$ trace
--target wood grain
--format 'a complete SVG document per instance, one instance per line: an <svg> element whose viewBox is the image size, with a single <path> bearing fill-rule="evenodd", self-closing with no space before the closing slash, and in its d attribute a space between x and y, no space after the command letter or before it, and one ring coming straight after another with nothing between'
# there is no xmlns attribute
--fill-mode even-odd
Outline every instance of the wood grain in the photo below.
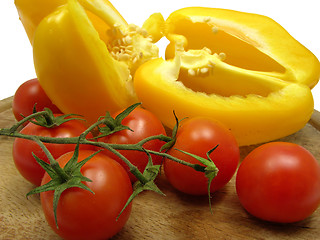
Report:
<svg viewBox="0 0 320 240"><path fill-rule="evenodd" d="M157 181L158 185L166 195L165 197L149 192L144 192L135 199L130 219L125 226L113 239L207 239L320 239L320 213L319 209L310 217L300 222L292 224L275 224L261 221L249 215L241 206L236 196L234 177L224 188L213 195L213 214L209 212L208 200L206 196L202 197L189 196L178 192L171 187L162 174ZM5 240L18 239L32 240L45 239L53 240L60 239L50 228L45 221L40 205L39 196L35 195L26 199L25 194L34 187L20 176L14 165L11 152L13 139L1 136L0 138L0 238ZM310 121L302 130L281 140L300 144L309 150L319 161L320 157L320 117L319 112L315 112ZM11 98L0 101L0 127L10 127L14 122L11 106ZM257 146L241 147L241 160L245 156Z"/></svg>

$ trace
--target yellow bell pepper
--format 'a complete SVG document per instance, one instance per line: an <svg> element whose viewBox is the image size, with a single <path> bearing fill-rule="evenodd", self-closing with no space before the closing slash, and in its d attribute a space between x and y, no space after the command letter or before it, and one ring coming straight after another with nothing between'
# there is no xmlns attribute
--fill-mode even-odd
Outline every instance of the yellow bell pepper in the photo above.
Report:
<svg viewBox="0 0 320 240"><path fill-rule="evenodd" d="M199 8L185 8L172 13L166 21L165 26L165 34L171 42L166 50L166 57L170 60L154 59L144 64L137 70L134 80L134 85L136 93L143 106L158 116L164 124L171 128L175 125L175 120L172 114L173 109L180 118L186 117L203 116L215 119L225 124L234 134L240 146L260 143L280 138L291 134L302 128L309 120L313 111L313 97L310 89L318 82L320 73L320 63L313 54L294 39L279 25L269 18L259 15L219 9Z"/></svg>
<svg viewBox="0 0 320 240"><path fill-rule="evenodd" d="M132 82L132 77L139 66L146 61L158 57L158 48L152 43L152 39L145 30L132 24L128 24L107 0L69 0L58 8L52 8L53 12L43 18L37 26L33 36L33 49L35 70L41 85L50 98L64 113L75 113L83 115L90 123L96 121L99 116L104 115L106 111L115 112L137 101Z"/></svg>

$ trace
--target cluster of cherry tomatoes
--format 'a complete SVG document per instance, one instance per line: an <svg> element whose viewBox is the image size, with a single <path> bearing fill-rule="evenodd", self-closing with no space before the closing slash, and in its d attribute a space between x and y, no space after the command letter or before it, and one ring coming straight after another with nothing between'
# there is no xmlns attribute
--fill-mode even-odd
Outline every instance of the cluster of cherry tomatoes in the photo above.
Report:
<svg viewBox="0 0 320 240"><path fill-rule="evenodd" d="M190 163L197 163L193 157L182 152L181 150L206 158L208 150L217 147L209 156L219 170L210 187L211 192L217 191L227 184L238 169L236 180L236 189L240 202L247 211L257 217L268 221L289 223L305 219L317 209L320 203L320 167L318 162L311 153L297 144L280 142L267 143L255 149L240 163L239 147L231 131L218 122L203 118L193 118L183 120L177 134L174 146L168 150L168 154ZM57 208L57 227L55 223L52 203L54 196L52 191L44 192L40 194L42 206L47 220L51 227L61 236L66 239L95 239L108 238L116 234L124 226L130 215L131 205L129 205L116 221L118 215L132 193L132 183L137 180L129 171L128 167L123 161L107 149L93 156L80 170L84 176L93 181L85 183L94 193L78 188L70 188L62 193ZM129 144L136 143L148 137L166 133L162 124L151 112L139 107L134 110L123 120L122 124L128 126L131 130L123 130L97 140L113 144ZM208 193L207 185L208 181L204 174L189 167L168 159L153 155L152 160L155 165L163 164L163 170L167 179L176 189L187 194L203 195ZM32 156L32 152L44 161L49 161L41 148L35 143L29 140L16 138L13 147L13 156L16 167L24 178L37 186L50 182L50 175L44 171ZM56 114L61 114L58 108L54 106L41 88L36 78L21 85L15 95L13 102L13 111L17 120L21 120L22 116L31 115L35 102L38 112L45 107L49 108ZM46 128L29 122L20 132L24 134L51 137L76 137L86 130L84 123L78 120L72 120L53 128ZM46 146L61 166L65 165L72 156L75 146L68 144L59 144L45 143ZM142 172L147 165L148 157L144 152L128 150L118 150L122 154ZM98 150L95 146L87 145L81 145L79 152L79 162ZM148 150L159 151L165 142L158 140L151 140L143 146Z"/></svg>

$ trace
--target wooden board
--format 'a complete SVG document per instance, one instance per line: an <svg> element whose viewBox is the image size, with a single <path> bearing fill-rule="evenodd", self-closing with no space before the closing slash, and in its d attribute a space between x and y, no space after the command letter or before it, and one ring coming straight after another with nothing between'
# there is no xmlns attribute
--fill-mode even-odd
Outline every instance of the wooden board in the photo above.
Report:
<svg viewBox="0 0 320 240"><path fill-rule="evenodd" d="M144 192L134 200L131 217L123 229L112 239L244 239L320 239L320 208L312 216L300 222L292 224L275 224L261 221L249 215L241 206L236 196L234 178L221 190L215 193L212 200L213 204L213 215L209 210L207 196L199 197L189 196L178 192L171 187L162 174L158 180L158 185L166 195L166 198L151 192ZM52 240L61 239L50 229L45 220L40 205L39 196L35 195L26 200L25 194L31 190L34 186L23 179L15 168L12 158L12 145L13 139L1 136L0 142L0 239L8 240L13 239L48 239ZM320 161L320 113L315 111L309 123L300 131L281 140L300 144L313 153L316 158ZM10 127L14 122L11 106L11 98L0 101L0 127ZM257 146L241 147L241 159Z"/></svg>

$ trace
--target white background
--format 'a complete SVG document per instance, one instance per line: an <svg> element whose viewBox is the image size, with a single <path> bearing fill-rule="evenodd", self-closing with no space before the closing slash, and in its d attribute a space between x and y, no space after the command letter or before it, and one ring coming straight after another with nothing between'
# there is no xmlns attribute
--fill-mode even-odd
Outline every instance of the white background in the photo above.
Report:
<svg viewBox="0 0 320 240"><path fill-rule="evenodd" d="M173 0L169 1L165 0L160 1L144 0L110 0L122 15L128 22L141 26L145 20L154 12L161 12L165 19L173 11L186 6L198 6L230 9L261 14L272 18L279 23L295 38L315 54L320 60L320 31L319 26L320 22L318 0L213 0ZM18 16L13 0L0 0L0 100L13 95L18 86L27 80L36 77L33 64L32 52L32 48ZM315 109L320 110L320 83L312 90L315 101ZM160 54L163 55L163 49L160 47Z"/></svg>

